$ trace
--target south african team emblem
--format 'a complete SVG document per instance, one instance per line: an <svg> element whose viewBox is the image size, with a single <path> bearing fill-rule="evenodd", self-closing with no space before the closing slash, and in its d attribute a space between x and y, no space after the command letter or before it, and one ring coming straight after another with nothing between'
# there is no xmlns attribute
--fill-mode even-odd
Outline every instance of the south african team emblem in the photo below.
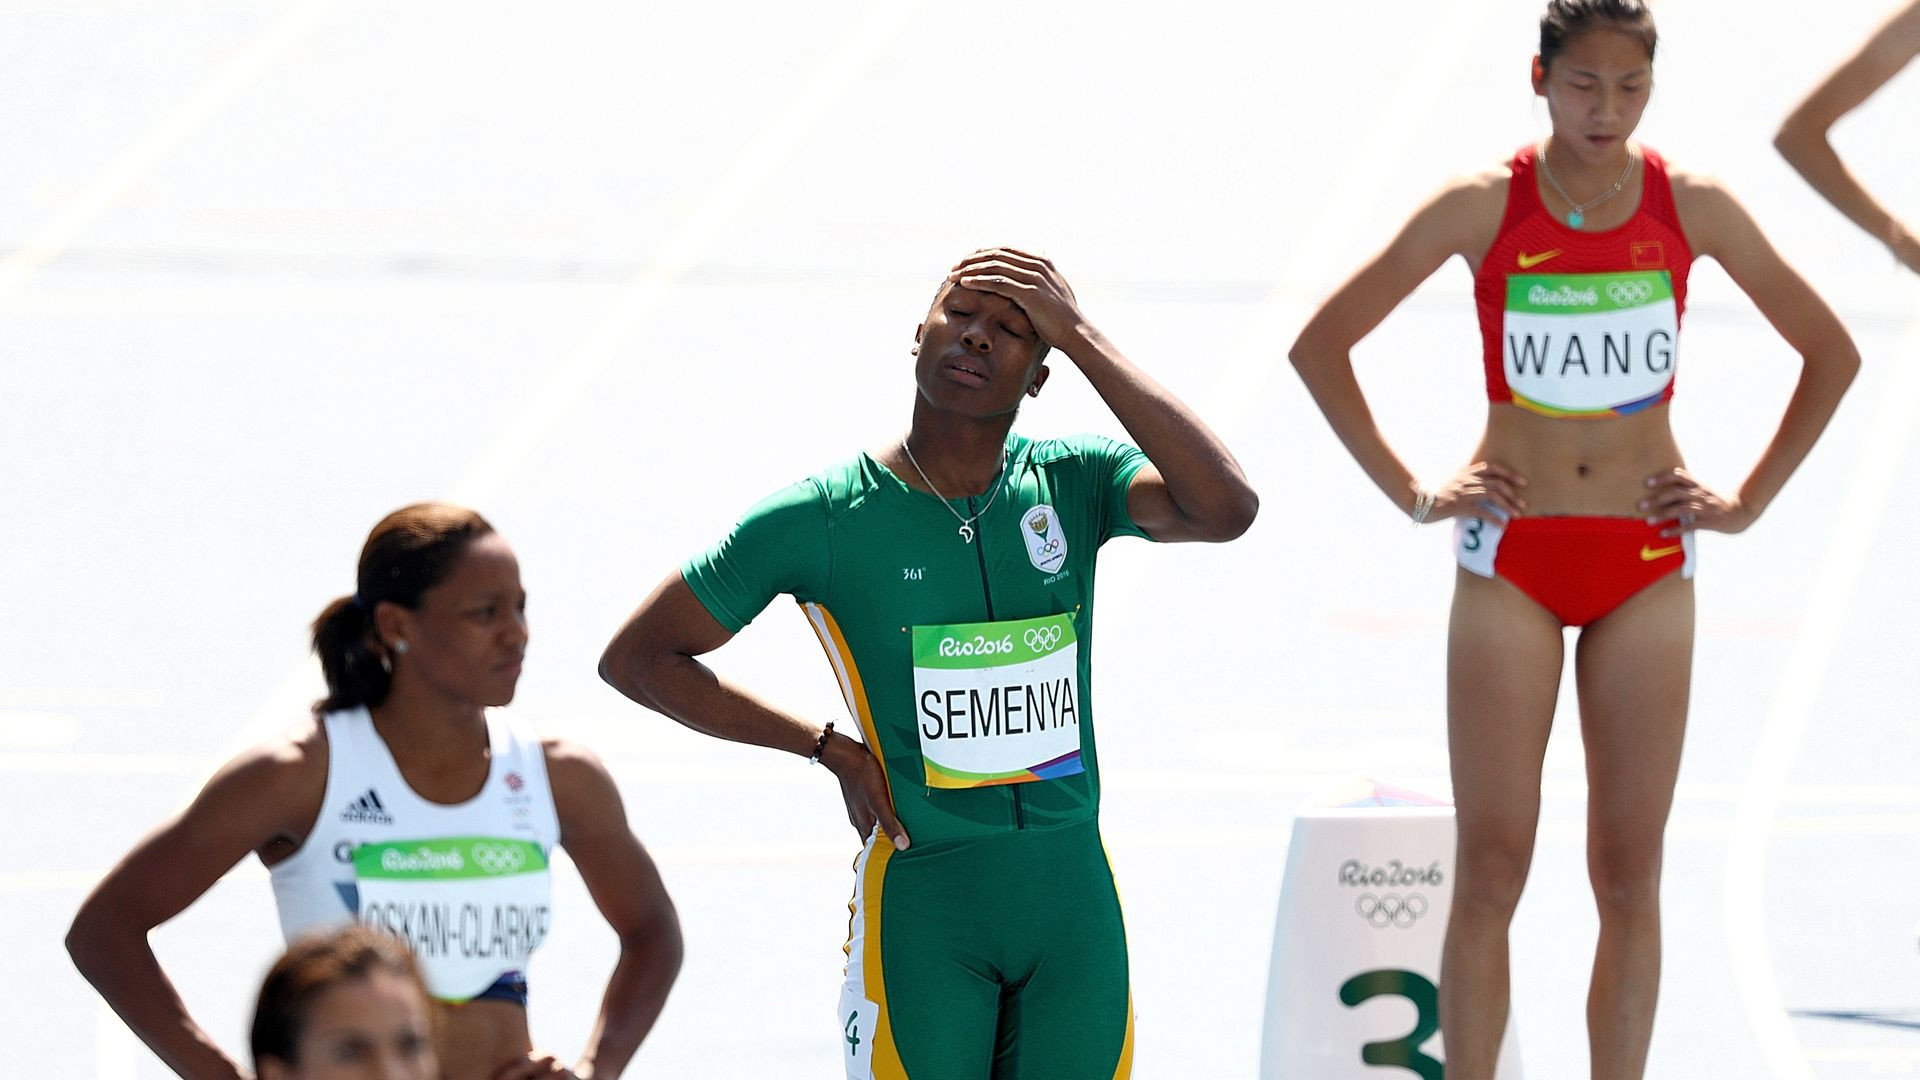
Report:
<svg viewBox="0 0 1920 1080"><path fill-rule="evenodd" d="M1037 569L1049 574L1058 571L1064 563L1067 553L1067 542L1057 514L1051 506L1041 505L1032 508L1023 516L1021 532L1029 553L1030 560Z"/></svg>

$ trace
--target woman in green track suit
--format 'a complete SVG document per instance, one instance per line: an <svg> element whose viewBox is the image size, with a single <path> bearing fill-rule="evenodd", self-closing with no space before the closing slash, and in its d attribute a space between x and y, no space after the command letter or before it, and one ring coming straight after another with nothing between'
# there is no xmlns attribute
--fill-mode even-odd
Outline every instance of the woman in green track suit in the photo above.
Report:
<svg viewBox="0 0 1920 1080"><path fill-rule="evenodd" d="M1131 1075L1132 1027L1125 938L1115 887L1097 828L1099 773L1089 688L1094 570L1099 545L1120 534L1165 541L1228 541L1250 526L1258 501L1229 451L1185 406L1126 359L1081 315L1070 289L1049 261L1007 248L977 252L954 267L916 334L912 425L904 438L821 471L761 501L724 540L668 576L611 641L601 675L632 699L714 736L781 749L823 764L838 778L852 824L867 842L857 862L852 929L836 1033L849 1077L883 1080L1110 1080ZM859 738L766 704L699 663L784 592L799 601L833 667ZM1049 348L1059 348L1083 373L1140 448L1094 436L1035 441L1010 433L1021 399L1042 391Z"/></svg>

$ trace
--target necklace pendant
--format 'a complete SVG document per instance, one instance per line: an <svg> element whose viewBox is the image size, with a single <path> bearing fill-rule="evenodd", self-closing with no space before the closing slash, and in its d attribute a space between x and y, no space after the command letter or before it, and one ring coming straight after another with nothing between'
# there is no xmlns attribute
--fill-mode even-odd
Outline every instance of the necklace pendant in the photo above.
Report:
<svg viewBox="0 0 1920 1080"><path fill-rule="evenodd" d="M963 523L958 527L958 532L963 541L968 544L973 542L975 535L975 531L971 524Z"/></svg>
<svg viewBox="0 0 1920 1080"><path fill-rule="evenodd" d="M1584 223L1585 217L1584 213L1579 210L1574 210L1568 214L1568 225L1573 228L1578 229L1582 227Z"/></svg>

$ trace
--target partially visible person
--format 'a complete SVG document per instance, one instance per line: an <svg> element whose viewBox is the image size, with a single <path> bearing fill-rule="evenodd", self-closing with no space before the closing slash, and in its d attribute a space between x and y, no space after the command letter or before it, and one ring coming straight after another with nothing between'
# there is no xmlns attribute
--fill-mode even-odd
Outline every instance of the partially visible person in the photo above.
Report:
<svg viewBox="0 0 1920 1080"><path fill-rule="evenodd" d="M270 969L261 987L251 1028L250 1047L259 1080L439 1080L441 1072L433 1041L433 1007L413 956L399 937L364 925L351 925L298 940Z"/></svg>
<svg viewBox="0 0 1920 1080"><path fill-rule="evenodd" d="M148 932L185 909L251 851L268 867L286 939L357 920L404 935L414 950L435 1005L438 1057L445 1080L605 1079L618 1076L655 1022L679 967L682 947L677 917L653 862L628 827L620 796L606 768L587 750L565 741L543 738L502 709L514 696L529 635L517 559L492 526L471 509L424 502L397 510L376 525L359 558L356 592L329 603L312 628L329 692L300 730L243 753L221 768L187 808L136 845L82 904L66 941L76 964L133 1031L176 1073L191 1080L235 1080L245 1075L192 1020L147 943ZM527 1016L527 962L551 928L549 857L555 843L566 848L599 910L619 937L620 949L585 1052L570 1070L533 1051Z"/></svg>
<svg viewBox="0 0 1920 1080"><path fill-rule="evenodd" d="M1837 121L1865 102L1920 54L1920 0L1910 0L1829 75L1786 117L1774 141L1778 151L1819 193L1857 225L1889 247L1901 265L1920 273L1920 237L1861 184L1834 150L1827 135Z"/></svg>

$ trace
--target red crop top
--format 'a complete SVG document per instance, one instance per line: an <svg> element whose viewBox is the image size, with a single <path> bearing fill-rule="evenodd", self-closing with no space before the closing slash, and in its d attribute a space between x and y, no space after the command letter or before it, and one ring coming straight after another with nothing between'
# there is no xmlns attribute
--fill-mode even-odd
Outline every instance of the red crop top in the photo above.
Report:
<svg viewBox="0 0 1920 1080"><path fill-rule="evenodd" d="M1537 147L1529 146L1515 154L1504 219L1475 279L1475 298L1482 329L1487 397L1552 417L1601 418L1630 414L1669 400L1673 396L1678 334L1693 254L1679 221L1665 164L1651 149L1640 147L1645 173L1640 206L1623 226L1596 232L1576 231L1548 212L1535 186Z"/></svg>

